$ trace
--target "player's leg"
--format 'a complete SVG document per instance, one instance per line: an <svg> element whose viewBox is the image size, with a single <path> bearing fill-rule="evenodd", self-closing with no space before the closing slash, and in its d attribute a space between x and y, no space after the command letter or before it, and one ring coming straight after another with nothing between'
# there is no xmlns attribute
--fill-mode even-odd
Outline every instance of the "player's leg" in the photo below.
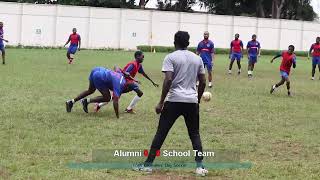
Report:
<svg viewBox="0 0 320 180"><path fill-rule="evenodd" d="M233 73L232 72L231 69L232 71L233 64L235 60L235 56L233 52L231 55L231 57L229 67L228 75L229 74Z"/></svg>
<svg viewBox="0 0 320 180"><path fill-rule="evenodd" d="M285 83L286 79L288 76L288 74L286 72L282 71L280 71L281 77L281 78L280 82L272 86L270 92L272 94L276 88L277 88Z"/></svg>
<svg viewBox="0 0 320 180"><path fill-rule="evenodd" d="M0 49L2 56L2 63L4 66L5 62L5 50L4 45L0 45Z"/></svg>
<svg viewBox="0 0 320 180"><path fill-rule="evenodd" d="M317 58L313 57L312 60L312 75L311 80L314 80L315 73L316 67L318 63L317 62Z"/></svg>
<svg viewBox="0 0 320 180"><path fill-rule="evenodd" d="M320 62L319 60L318 66L319 74L320 72ZM320 81L320 77L319 75L319 79Z"/></svg>
<svg viewBox="0 0 320 180"><path fill-rule="evenodd" d="M210 64L209 62L207 66L208 76L208 82L209 80L208 87L211 88L212 88L212 62L210 62Z"/></svg>
<svg viewBox="0 0 320 180"><path fill-rule="evenodd" d="M74 103L94 93L96 89L93 83L93 81L89 81L89 85L88 89L79 94L78 96L73 99L67 101L66 104L66 110L67 112L71 112L72 108Z"/></svg>
<svg viewBox="0 0 320 180"><path fill-rule="evenodd" d="M157 130L152 142L151 147L149 153L144 165L148 167L152 166L152 164L154 160L156 155L156 151L161 149L163 142L164 142L169 131L175 122L177 118L181 115L181 103L167 102L165 102L163 109L161 113Z"/></svg>
<svg viewBox="0 0 320 180"><path fill-rule="evenodd" d="M288 96L291 96L290 87L290 82L289 77L286 77L285 79L286 83Z"/></svg>
<svg viewBox="0 0 320 180"><path fill-rule="evenodd" d="M126 109L125 112L130 113L136 113L133 110L133 109L140 100L143 95L143 93L139 88L138 84L137 83L133 83L129 85L131 87L129 88L136 92L136 95L132 100L129 105Z"/></svg>
<svg viewBox="0 0 320 180"><path fill-rule="evenodd" d="M103 96L98 96L93 98L89 98L83 99L81 101L83 108L84 112L88 113L88 105L91 103L97 103L102 102L100 103L106 102L110 102L111 98L110 92L109 89L105 88L101 89L98 89L99 91L102 95ZM96 112L98 111L96 110L95 110Z"/></svg>
<svg viewBox="0 0 320 180"><path fill-rule="evenodd" d="M202 151L202 145L199 130L199 105L195 103L194 104L190 103L188 104L183 104L183 114L188 131L188 134L191 141L192 142L193 150L197 150L197 152L203 152ZM204 175L208 173L209 172L205 169L204 168L202 163L203 157L204 156L199 156L199 154L197 153L195 157L195 159L197 166L196 173L199 174Z"/></svg>
<svg viewBox="0 0 320 180"><path fill-rule="evenodd" d="M238 73L239 76L241 72L241 54L238 54L236 59L237 59Z"/></svg>

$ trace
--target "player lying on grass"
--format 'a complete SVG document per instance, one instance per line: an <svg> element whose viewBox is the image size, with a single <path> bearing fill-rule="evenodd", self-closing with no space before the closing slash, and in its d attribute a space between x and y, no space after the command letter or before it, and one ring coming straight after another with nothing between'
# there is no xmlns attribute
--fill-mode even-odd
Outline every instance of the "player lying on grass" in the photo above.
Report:
<svg viewBox="0 0 320 180"><path fill-rule="evenodd" d="M316 68L318 65L319 73L320 71L320 37L317 37L316 39L316 43L312 44L308 53L308 60L310 57L311 52L312 54L312 76L311 80L312 80L316 79L314 77ZM319 79L320 81L320 78Z"/></svg>
<svg viewBox="0 0 320 180"><path fill-rule="evenodd" d="M117 118L119 118L119 107L118 102L121 95L125 88L126 84L126 80L125 75L121 72L117 71L113 71L103 67L95 67L91 72L89 78L89 85L88 90L83 91L82 93L75 98L67 101L66 104L66 110L67 112L71 112L74 103L80 100L82 104L84 112L88 113L88 104L90 103L107 102L111 101L111 97L110 92L111 90L113 92L112 99L115 113ZM90 98L82 99L94 93L97 88L102 95L94 98Z"/></svg>
<svg viewBox="0 0 320 180"><path fill-rule="evenodd" d="M4 66L5 62L5 48L3 42L4 41L8 43L8 40L4 39L3 32L3 22L0 22L0 49L2 56L2 63Z"/></svg>
<svg viewBox="0 0 320 180"><path fill-rule="evenodd" d="M67 52L67 55L66 55L69 61L69 65L70 64L72 63L74 58L72 57L71 56L72 53L74 55L78 49L80 51L81 42L81 38L79 34L77 34L77 29L75 28L73 28L72 32L73 32L69 37L67 41L64 46L66 46L70 41L70 45Z"/></svg>
<svg viewBox="0 0 320 180"><path fill-rule="evenodd" d="M135 113L133 110L133 109L137 103L141 98L143 94L143 93L140 89L138 84L134 79L134 78L138 72L141 74L150 81L156 87L160 86L154 82L144 71L142 65L142 63L144 59L144 55L142 51L136 51L134 55L135 59L127 64L122 71L126 74L128 74L131 76L127 76L125 77L130 77L125 79L127 81L125 93L132 91L134 91L136 92L136 96L134 97L129 105L126 109L125 112L130 113ZM101 107L107 104L105 103L99 103L95 105L95 111L98 112Z"/></svg>
<svg viewBox="0 0 320 180"><path fill-rule="evenodd" d="M275 58L282 57L282 61L280 66L280 70L281 80L280 82L272 86L270 92L272 94L276 88L277 88L282 85L286 82L286 84L288 92L288 96L291 96L290 87L290 83L289 76L291 68L292 65L294 69L295 67L296 69L296 57L294 53L294 51L295 47L292 45L290 45L288 49L288 51L283 51L282 54L279 54L274 57L271 61L272 64Z"/></svg>

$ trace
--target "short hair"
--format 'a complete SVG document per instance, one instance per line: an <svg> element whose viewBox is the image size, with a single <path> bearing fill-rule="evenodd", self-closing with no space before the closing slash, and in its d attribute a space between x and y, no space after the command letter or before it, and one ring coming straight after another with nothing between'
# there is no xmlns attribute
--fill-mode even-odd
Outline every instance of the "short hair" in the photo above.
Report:
<svg viewBox="0 0 320 180"><path fill-rule="evenodd" d="M294 46L294 45L289 45L289 48L292 48L294 52L295 47Z"/></svg>
<svg viewBox="0 0 320 180"><path fill-rule="evenodd" d="M135 58L139 57L143 55L143 52L140 50L139 50L135 52L134 55Z"/></svg>
<svg viewBox="0 0 320 180"><path fill-rule="evenodd" d="M174 43L180 47L181 48L185 48L189 46L189 42L190 36L188 32L184 31L177 31L179 32L175 33L174 39Z"/></svg>
<svg viewBox="0 0 320 180"><path fill-rule="evenodd" d="M256 33L255 35L254 33L252 36L253 39L253 37L257 37Z"/></svg>

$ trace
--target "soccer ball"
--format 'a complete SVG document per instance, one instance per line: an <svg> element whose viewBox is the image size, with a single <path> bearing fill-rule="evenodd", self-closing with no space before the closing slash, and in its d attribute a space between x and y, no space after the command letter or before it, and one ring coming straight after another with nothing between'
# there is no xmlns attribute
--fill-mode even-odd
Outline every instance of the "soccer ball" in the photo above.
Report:
<svg viewBox="0 0 320 180"><path fill-rule="evenodd" d="M210 101L212 97L212 94L209 92L204 92L202 96L203 100L206 101Z"/></svg>

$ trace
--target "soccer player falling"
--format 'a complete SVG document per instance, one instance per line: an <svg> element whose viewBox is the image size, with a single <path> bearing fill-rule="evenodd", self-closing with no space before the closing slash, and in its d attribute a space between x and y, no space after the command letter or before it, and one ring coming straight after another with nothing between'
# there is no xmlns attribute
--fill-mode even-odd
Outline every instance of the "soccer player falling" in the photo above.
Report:
<svg viewBox="0 0 320 180"><path fill-rule="evenodd" d="M271 61L272 64L275 58L282 57L282 61L280 66L280 70L281 80L280 82L272 86L270 92L272 94L276 88L277 88L282 85L286 82L286 84L288 92L288 96L291 96L290 87L290 83L289 76L291 68L292 65L294 69L295 67L296 69L296 57L294 53L295 46L291 45L288 47L288 51L284 51L280 54L276 55Z"/></svg>
<svg viewBox="0 0 320 180"><path fill-rule="evenodd" d="M136 92L136 96L134 97L129 105L126 109L125 112L130 113L136 113L132 110L141 98L143 94L143 93L140 89L138 83L133 79L139 71L140 75L141 74L150 81L156 87L160 86L154 82L144 71L142 65L142 63L144 59L144 55L142 51L136 51L134 55L135 59L127 64L122 71L125 73L131 75L129 76L131 77L126 79L127 83L126 88L123 93L128 93L126 92L134 91ZM107 104L108 103L100 103L95 105L95 111L98 112L101 107Z"/></svg>
<svg viewBox="0 0 320 180"><path fill-rule="evenodd" d="M241 71L241 63L240 63L243 56L242 54L243 48L243 44L241 40L239 38L239 33L235 34L235 40L232 41L230 45L229 59L231 60L230 62L228 74L231 74L232 72L232 67L235 60L237 60L238 70L238 75L240 75Z"/></svg>
<svg viewBox="0 0 320 180"><path fill-rule="evenodd" d="M2 64L5 65L5 49L3 41L4 41L8 43L8 40L4 39L3 26L3 22L0 22L0 49L2 56Z"/></svg>
<svg viewBox="0 0 320 180"><path fill-rule="evenodd" d="M81 42L81 38L79 34L77 34L77 29L75 28L73 28L72 31L73 32L69 37L67 41L64 46L65 47L70 41L70 45L67 52L67 56L66 54L68 61L69 59L69 64L72 64L74 58L70 56L72 55L70 54L74 55L78 49L80 52Z"/></svg>
<svg viewBox="0 0 320 180"><path fill-rule="evenodd" d="M253 72L255 64L256 62L257 64L257 60L261 53L260 44L256 39L257 37L254 33L252 36L252 40L247 43L247 47L248 63L248 76L250 79L253 75Z"/></svg>
<svg viewBox="0 0 320 180"><path fill-rule="evenodd" d="M316 39L316 43L312 44L308 53L308 60L310 57L311 52L312 54L312 75L311 80L314 80L315 70L318 64L319 73L320 71L320 37L317 37ZM319 79L320 81L320 78Z"/></svg>
<svg viewBox="0 0 320 180"><path fill-rule="evenodd" d="M208 83L209 88L212 88L212 69L213 65L214 49L214 43L210 40L209 39L209 33L210 32L206 31L204 33L204 38L198 45L196 54L200 55L200 57L201 57L205 67L207 68L208 73L208 77L209 85Z"/></svg>
<svg viewBox="0 0 320 180"><path fill-rule="evenodd" d="M111 101L111 98L110 91L114 92L112 97L114 110L117 118L119 118L119 107L118 102L121 95L124 90L126 82L125 78L123 73L110 70L103 67L95 67L91 72L89 78L89 86L88 90L83 91L82 93L75 98L67 101L66 104L66 110L67 112L71 112L74 103L80 100L82 104L84 112L88 113L88 104L91 103L103 102L107 102ZM91 98L82 99L94 93L97 88L102 95L94 98L89 99Z"/></svg>

